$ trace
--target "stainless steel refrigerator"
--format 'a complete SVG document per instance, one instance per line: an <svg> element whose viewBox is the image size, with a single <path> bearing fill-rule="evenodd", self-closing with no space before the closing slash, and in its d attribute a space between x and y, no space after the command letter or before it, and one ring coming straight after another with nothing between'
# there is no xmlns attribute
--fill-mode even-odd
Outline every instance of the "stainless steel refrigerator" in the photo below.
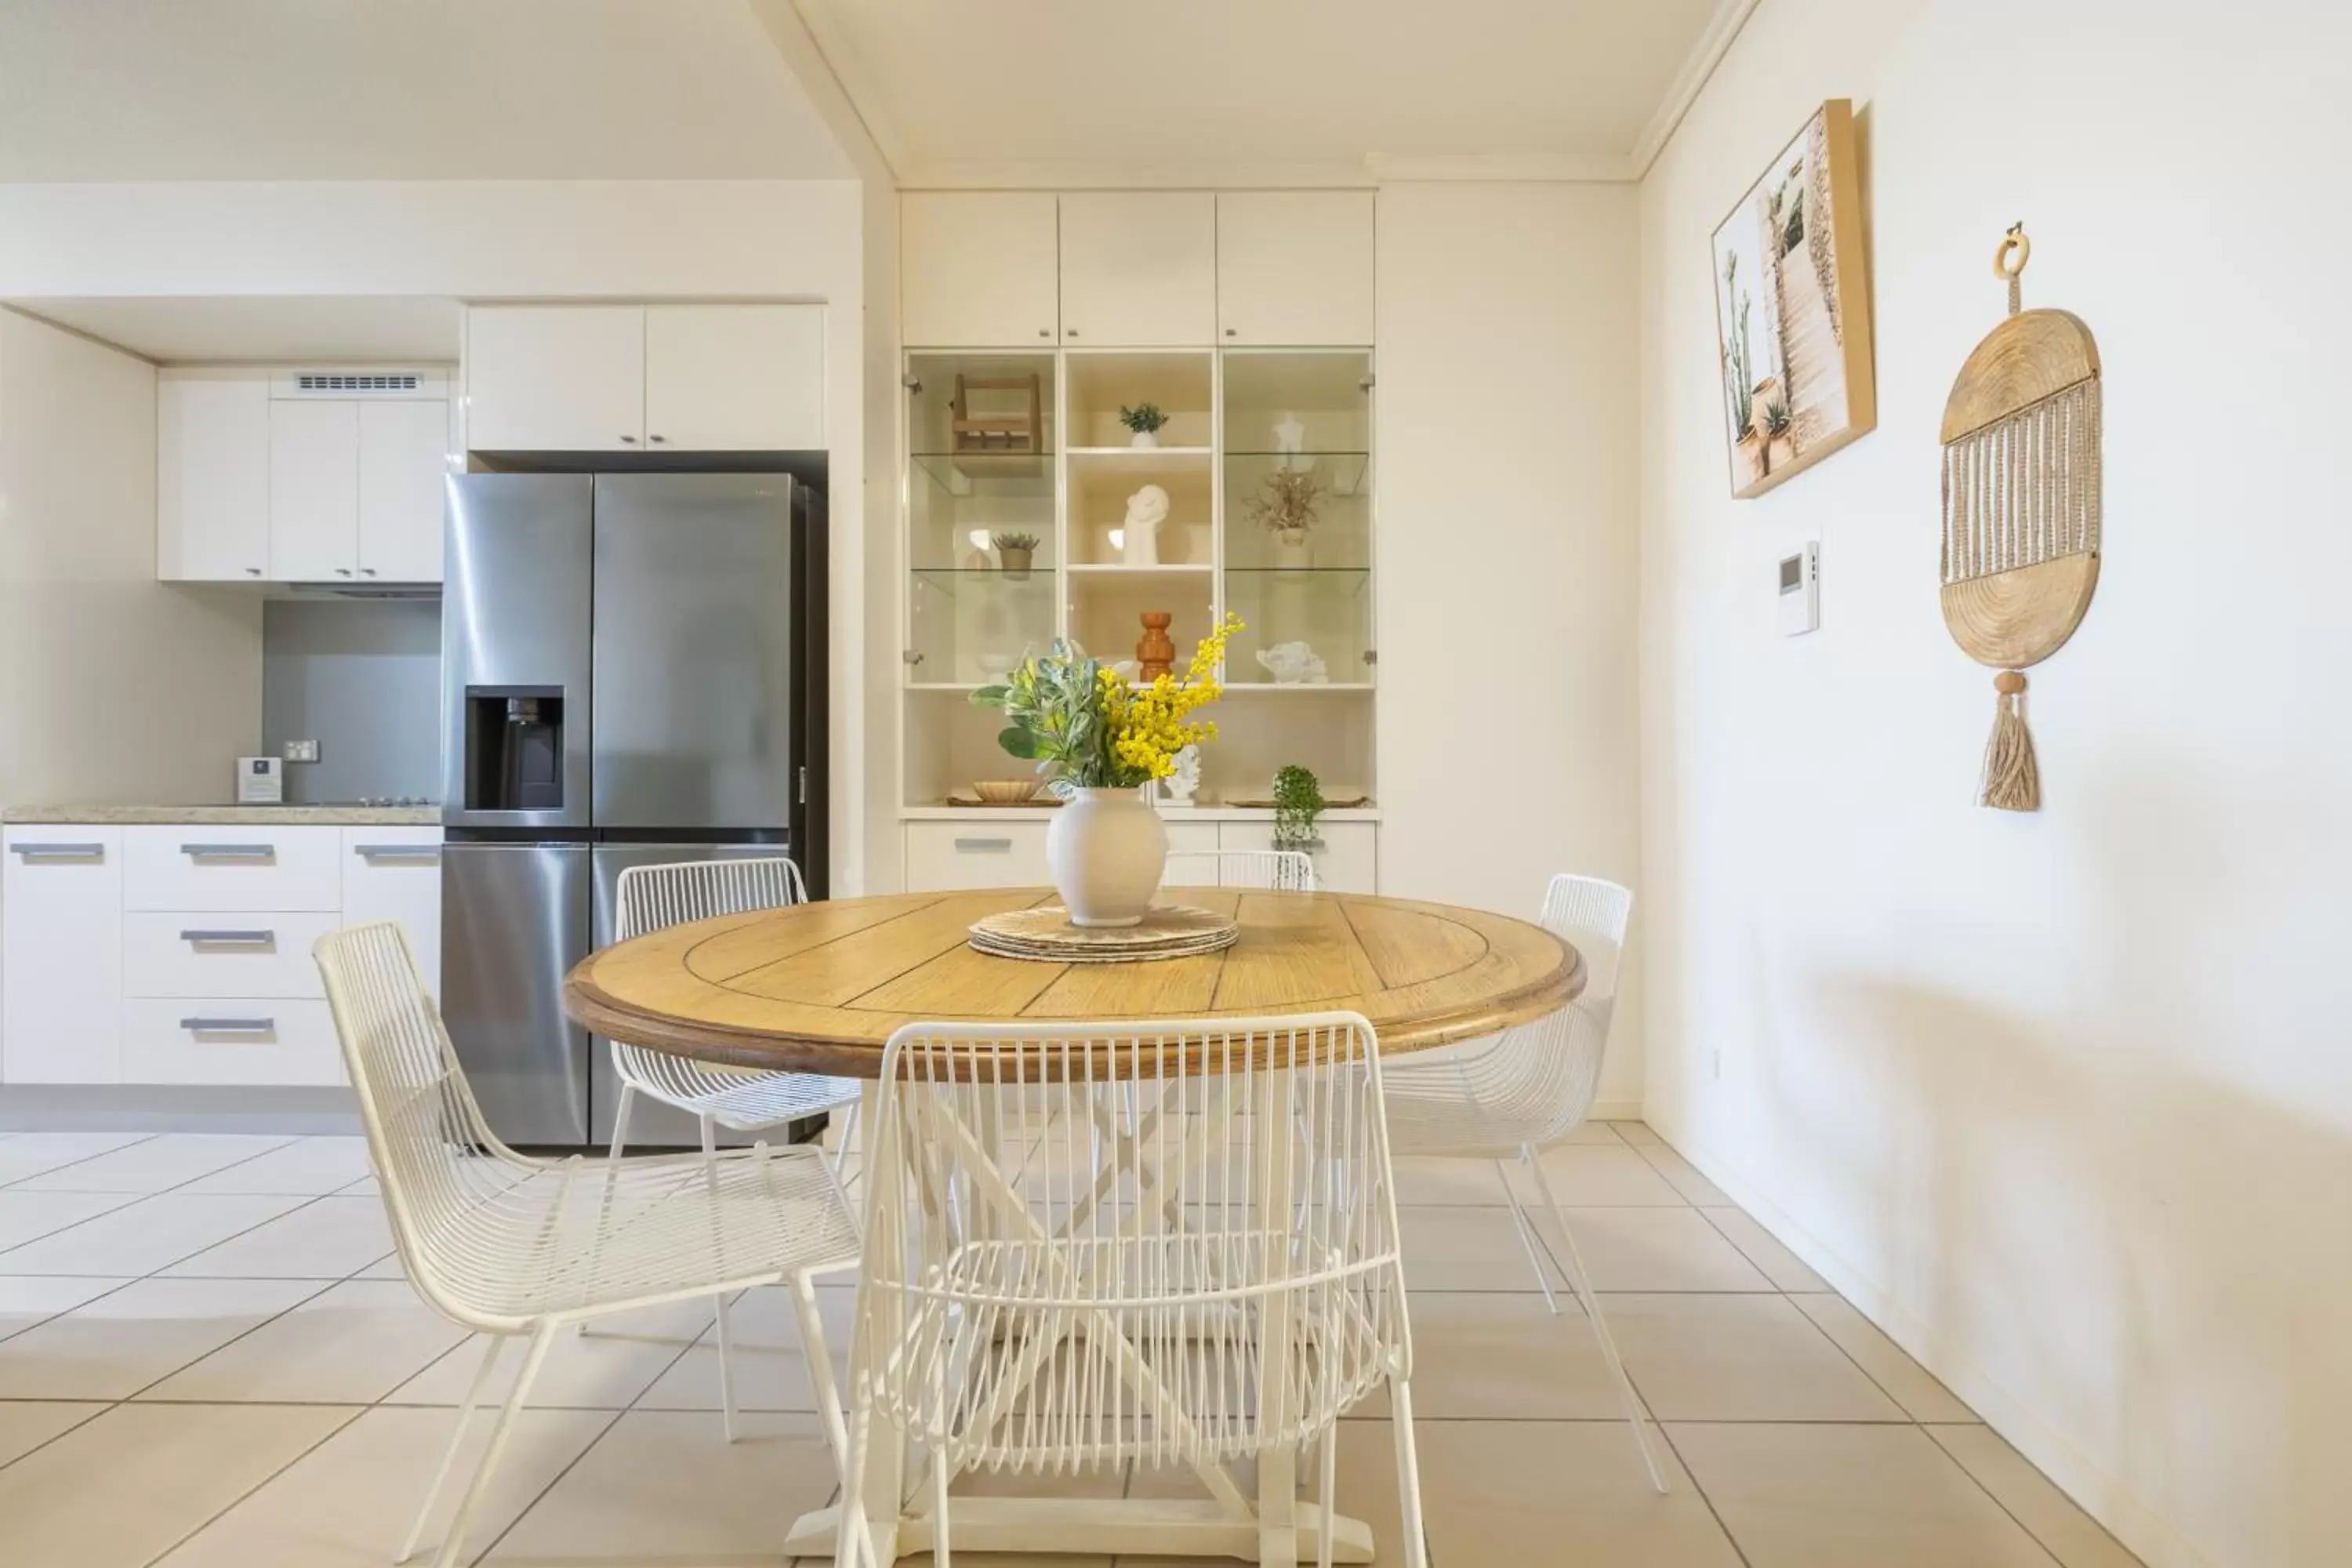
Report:
<svg viewBox="0 0 2352 1568"><path fill-rule="evenodd" d="M560 992L565 973L613 933L617 878L628 865L789 852L822 897L824 879L823 508L805 486L781 473L469 474L450 479L443 626L445 801L443 1007L453 1042L494 1131L511 1144L562 1148L604 1142L618 1099L607 1047L564 1018ZM632 1143L692 1146L699 1136L690 1116L644 1105L633 1112Z"/></svg>

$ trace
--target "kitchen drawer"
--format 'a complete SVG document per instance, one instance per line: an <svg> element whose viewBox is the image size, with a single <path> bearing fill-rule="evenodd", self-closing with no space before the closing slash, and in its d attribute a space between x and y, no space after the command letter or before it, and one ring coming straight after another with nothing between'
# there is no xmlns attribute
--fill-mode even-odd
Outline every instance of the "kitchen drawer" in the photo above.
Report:
<svg viewBox="0 0 2352 1568"><path fill-rule="evenodd" d="M260 997L319 999L324 994L311 953L314 942L340 922L335 914L307 912L167 913L137 911L124 915L123 969L126 995L133 998Z"/></svg>
<svg viewBox="0 0 2352 1568"><path fill-rule="evenodd" d="M1045 823L1039 821L928 821L906 823L906 887L911 892L1009 887L1041 887L1050 884L1045 851Z"/></svg>
<svg viewBox="0 0 2352 1568"><path fill-rule="evenodd" d="M234 912L340 910L341 897L339 828L330 826L134 826L124 829L124 908L132 910Z"/></svg>
<svg viewBox="0 0 2352 1568"><path fill-rule="evenodd" d="M322 1001L247 997L135 998L122 1004L122 1080L128 1083L278 1086L337 1086L348 1082L327 1004Z"/></svg>
<svg viewBox="0 0 2352 1568"><path fill-rule="evenodd" d="M1214 888L1220 884L1220 867L1214 857L1220 847L1219 825L1213 822L1166 822L1170 858L1163 887Z"/></svg>
<svg viewBox="0 0 2352 1568"><path fill-rule="evenodd" d="M1313 854L1319 889L1329 892L1371 894L1377 891L1376 861L1377 824L1370 822L1326 822L1318 825L1324 846ZM1227 822L1220 825L1220 847L1227 850L1273 848L1271 820L1261 822Z"/></svg>

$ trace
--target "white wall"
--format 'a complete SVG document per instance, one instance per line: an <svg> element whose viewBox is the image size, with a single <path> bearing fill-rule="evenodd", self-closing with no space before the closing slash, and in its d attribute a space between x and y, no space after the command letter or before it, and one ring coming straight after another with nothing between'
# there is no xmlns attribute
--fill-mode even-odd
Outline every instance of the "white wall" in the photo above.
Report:
<svg viewBox="0 0 2352 1568"><path fill-rule="evenodd" d="M223 799L232 782L235 760L260 741L260 604L247 595L173 589L155 583L155 371L148 363L9 310L0 310L0 804L178 803Z"/></svg>
<svg viewBox="0 0 2352 1568"><path fill-rule="evenodd" d="M2352 1561L2352 735L2347 735L2352 530L2344 485L2352 30L2346 7L2261 0L2216 8L2179 0L1765 0L1643 187L1643 757L1651 1119L2152 1563L2310 1568ZM1953 374L2004 307L1990 260L2003 229L2021 217L2035 241L2026 301L2076 310L2096 333L2106 370L2106 546L2099 595L2074 643L2032 674L2046 805L2034 816L1978 810L1971 791L1993 709L1990 675L1951 644L1937 609L1937 424ZM1763 163L1825 96L1853 97L1862 118L1881 413L1878 431L1758 501L1727 500L1707 237ZM1812 536L1822 542L1822 630L1797 641L1774 635L1772 561Z"/></svg>
<svg viewBox="0 0 2352 1568"><path fill-rule="evenodd" d="M1635 193L1629 184L1388 185L1378 194L1377 582L1380 663L1377 729L1381 891L1532 914L1552 871L1582 870L1635 885L1638 846L1634 694L1638 352ZM1605 1110L1628 1113L1641 1095L1639 944L1630 952L1613 1049L1600 1089Z"/></svg>

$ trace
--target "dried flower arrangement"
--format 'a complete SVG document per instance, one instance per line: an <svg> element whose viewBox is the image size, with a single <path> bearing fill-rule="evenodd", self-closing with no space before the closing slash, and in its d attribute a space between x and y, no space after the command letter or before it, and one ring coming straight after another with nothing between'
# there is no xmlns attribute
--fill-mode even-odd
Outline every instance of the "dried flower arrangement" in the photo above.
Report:
<svg viewBox="0 0 2352 1568"><path fill-rule="evenodd" d="M1293 540L1304 537L1318 520L1318 505L1326 489L1310 470L1280 468L1266 475L1261 485L1260 493L1244 503L1244 513L1249 521L1279 536Z"/></svg>

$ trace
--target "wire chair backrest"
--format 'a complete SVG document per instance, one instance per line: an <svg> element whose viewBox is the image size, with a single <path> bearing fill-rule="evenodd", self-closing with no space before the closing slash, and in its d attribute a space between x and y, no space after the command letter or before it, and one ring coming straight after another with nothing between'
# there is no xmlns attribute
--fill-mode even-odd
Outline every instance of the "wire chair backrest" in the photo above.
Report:
<svg viewBox="0 0 2352 1568"><path fill-rule="evenodd" d="M1313 892L1319 888L1312 855L1298 850L1172 850L1168 858L1167 887L1222 887L1248 889ZM1208 880L1194 880L1204 873Z"/></svg>
<svg viewBox="0 0 2352 1568"><path fill-rule="evenodd" d="M615 940L626 940L691 921L806 903L808 894L798 865L786 857L724 858L632 867L624 870L618 881Z"/></svg>
<svg viewBox="0 0 2352 1568"><path fill-rule="evenodd" d="M1586 984L1575 1004L1596 1016L1605 1035L1613 1006L1622 956L1629 925L1633 893L1623 886L1597 878L1561 872L1550 878L1538 922L1576 948L1586 963Z"/></svg>
<svg viewBox="0 0 2352 1568"><path fill-rule="evenodd" d="M853 1375L874 1409L959 1467L1063 1469L1129 1458L1198 1464L1309 1440L1389 1374L1409 1372L1410 1350L1376 1037L1360 1016L1328 1014L1295 1017L1012 1029L936 1022L901 1027L886 1048L867 1181L866 1245Z"/></svg>

